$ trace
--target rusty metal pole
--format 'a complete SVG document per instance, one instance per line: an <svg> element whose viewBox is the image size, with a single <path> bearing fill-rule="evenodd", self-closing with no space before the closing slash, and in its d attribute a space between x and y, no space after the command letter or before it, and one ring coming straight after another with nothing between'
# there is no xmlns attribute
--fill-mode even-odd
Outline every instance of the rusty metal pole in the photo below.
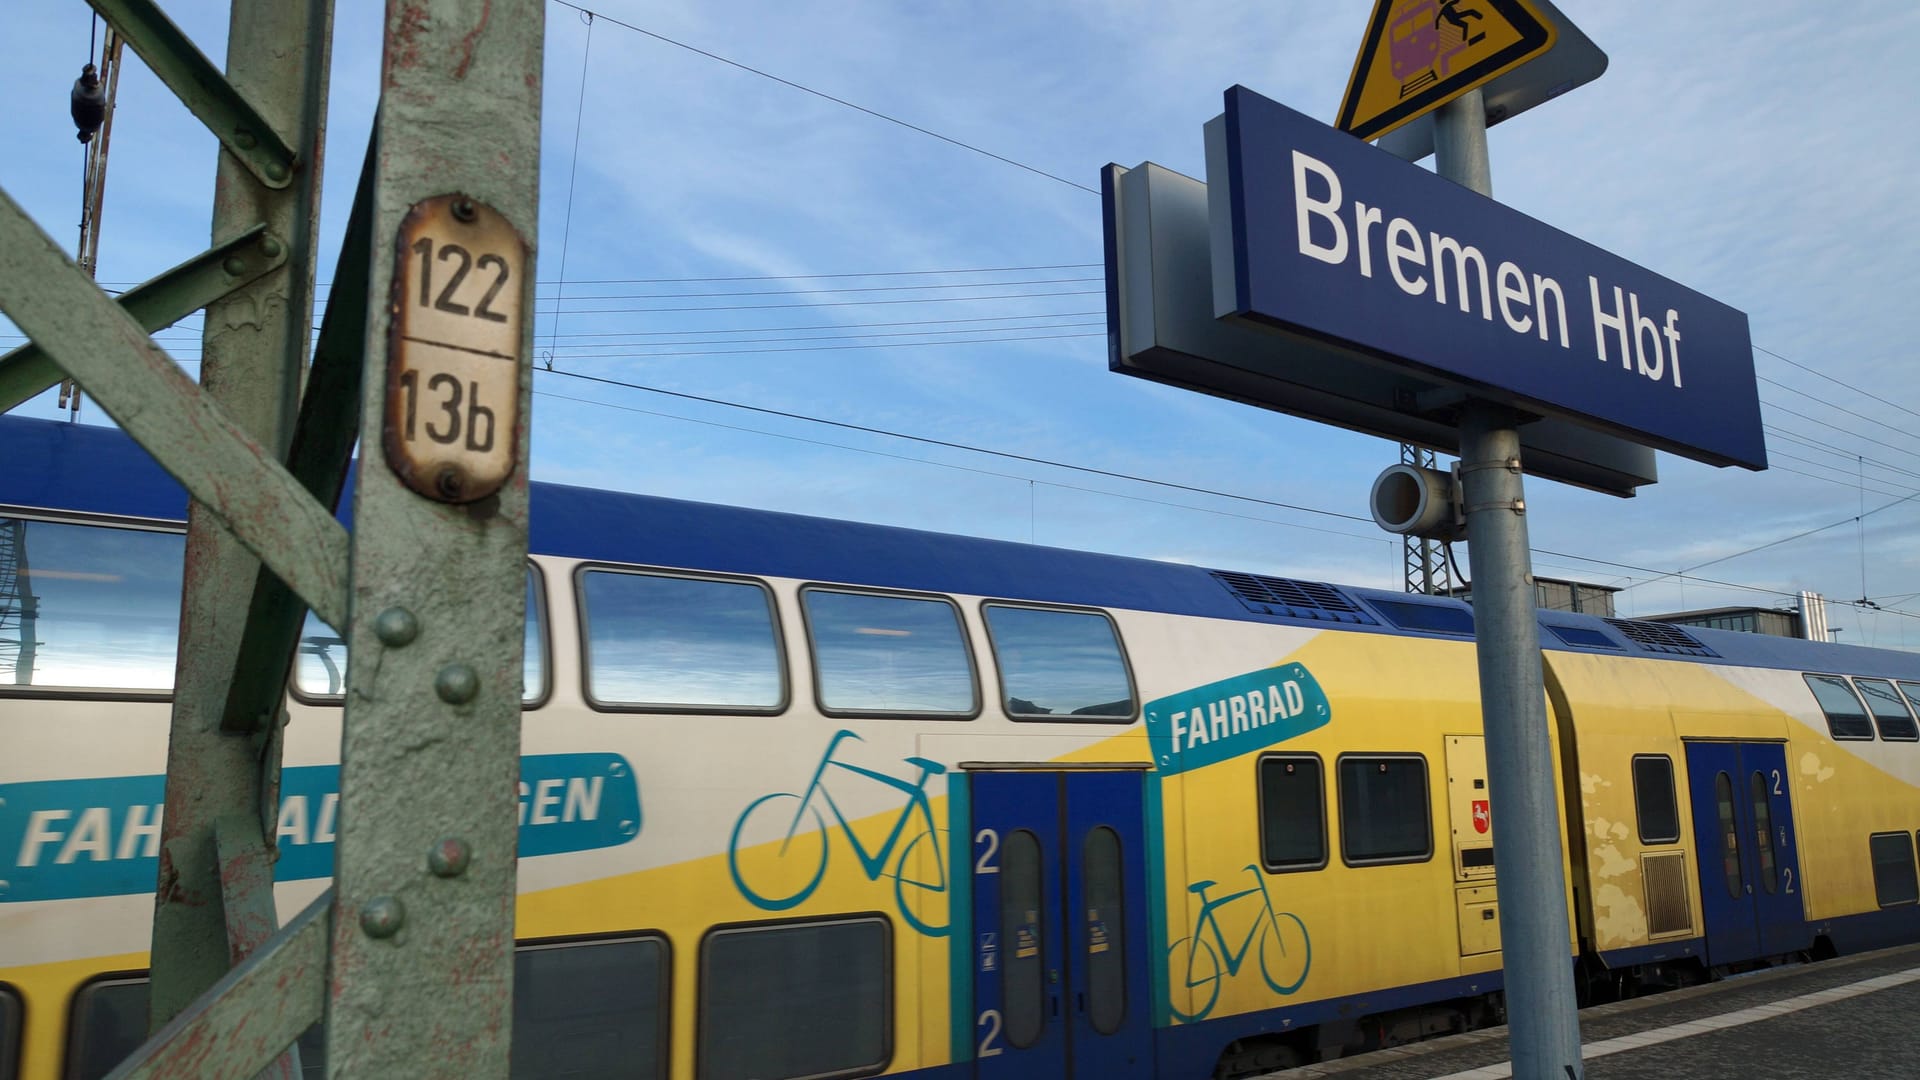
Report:
<svg viewBox="0 0 1920 1080"><path fill-rule="evenodd" d="M190 506L181 625L152 948L151 1030L157 1030L272 934L277 925L271 892L271 867L278 799L280 710L257 717L253 732L223 733L221 717L259 563L222 525L225 516L196 501ZM206 307L200 382L208 395L273 456L283 458L307 356L313 307L315 253L333 0L301 0L291 3L234 3L229 26L227 78L297 155L289 183L271 188L224 147L219 154L212 233L216 243L264 223L263 245L279 248L279 266ZM235 134L242 143L265 141L271 132Z"/></svg>
<svg viewBox="0 0 1920 1080"><path fill-rule="evenodd" d="M374 164L361 452L355 492L347 677L326 1040L329 1076L507 1078L509 1062L527 518L527 469L544 3L540 0L389 0Z"/></svg>

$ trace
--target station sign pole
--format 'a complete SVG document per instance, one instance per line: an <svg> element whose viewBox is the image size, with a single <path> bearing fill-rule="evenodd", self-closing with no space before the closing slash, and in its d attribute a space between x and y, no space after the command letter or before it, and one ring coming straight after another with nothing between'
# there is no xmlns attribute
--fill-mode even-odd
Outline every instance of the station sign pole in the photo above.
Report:
<svg viewBox="0 0 1920 1080"><path fill-rule="evenodd" d="M1552 744L1546 711L1518 433L1524 414L1493 402L1470 400L1460 422L1460 471L1467 532L1491 810L1496 829L1495 859L1513 1076L1522 1080L1578 1080L1583 1075L1576 999L1568 948L1569 917ZM1475 89L1438 109L1434 128L1438 175L1491 198L1490 165L1482 91Z"/></svg>

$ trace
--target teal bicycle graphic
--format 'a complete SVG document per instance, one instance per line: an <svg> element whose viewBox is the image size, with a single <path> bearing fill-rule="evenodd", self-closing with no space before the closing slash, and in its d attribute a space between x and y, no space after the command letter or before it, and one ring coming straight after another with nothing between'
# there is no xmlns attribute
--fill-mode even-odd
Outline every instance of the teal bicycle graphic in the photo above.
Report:
<svg viewBox="0 0 1920 1080"><path fill-rule="evenodd" d="M1168 971L1173 986L1192 990L1192 1009L1188 1013L1178 1008L1179 996L1173 994L1172 1014L1182 1022L1193 1022L1208 1016L1218 999L1222 978L1236 976L1250 953L1257 953L1260 971L1267 985L1278 995L1291 995L1305 983L1311 962L1311 941L1303 921L1291 912L1276 911L1263 874L1257 864L1244 867L1254 878L1256 886L1210 900L1206 892L1218 883L1209 880L1192 883L1188 891L1200 897L1201 909L1192 934L1170 945ZM1221 907L1257 894L1264 905L1237 948L1230 948L1217 913Z"/></svg>
<svg viewBox="0 0 1920 1080"><path fill-rule="evenodd" d="M945 765L915 756L903 760L920 771L912 782L834 758L843 740L863 741L856 733L842 729L832 738L804 793L776 792L750 802L736 823L729 843L728 860L733 882L740 893L759 908L771 911L788 910L804 902L822 883L829 858L829 834L821 806L834 817L869 881L891 876L901 916L917 931L928 936L947 936L947 924L928 921L919 910L923 899L948 892L947 873L937 826L926 787L931 777L945 773ZM878 850L870 852L860 839L826 783L829 767L887 785L907 795L907 801ZM744 854L741 838L780 835L777 848L748 841ZM924 842L930 847L920 858L931 865L916 872L916 855Z"/></svg>

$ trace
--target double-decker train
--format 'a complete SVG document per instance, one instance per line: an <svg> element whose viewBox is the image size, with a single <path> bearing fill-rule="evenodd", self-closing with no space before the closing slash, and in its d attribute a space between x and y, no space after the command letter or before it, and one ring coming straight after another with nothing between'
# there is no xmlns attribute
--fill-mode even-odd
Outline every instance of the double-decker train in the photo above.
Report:
<svg viewBox="0 0 1920 1080"><path fill-rule="evenodd" d="M532 487L513 1055L515 1077L1207 1077L1317 1061L1495 1021L1502 1015L1499 905L1470 607L1448 599L536 483ZM1538 631L1560 785L1570 905L1566 958L1590 1001L1768 964L1920 939L1914 832L1920 828L1920 658L1902 653L1541 610ZM0 418L0 1014L0 1080L100 1077L141 1038L180 590L185 496L131 441L109 429ZM337 633L308 621L287 706L275 893L284 918L325 888L336 825L343 651Z"/></svg>

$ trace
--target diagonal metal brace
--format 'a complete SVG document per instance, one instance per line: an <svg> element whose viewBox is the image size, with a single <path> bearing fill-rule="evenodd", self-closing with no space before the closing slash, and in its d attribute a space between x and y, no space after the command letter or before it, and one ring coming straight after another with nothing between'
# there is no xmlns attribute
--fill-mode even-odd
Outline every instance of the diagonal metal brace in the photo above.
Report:
<svg viewBox="0 0 1920 1080"><path fill-rule="evenodd" d="M248 1080L275 1062L311 1026L323 1017L333 895L329 888L248 960L231 971L109 1074L106 1080Z"/></svg>
<svg viewBox="0 0 1920 1080"><path fill-rule="evenodd" d="M227 929L230 964L238 966L267 944L278 926L273 894L273 859L267 845L258 816L227 814L215 822L218 877L222 887L222 909ZM285 1050L269 1067L258 1074L255 1080L299 1080L301 1073L298 1047Z"/></svg>
<svg viewBox="0 0 1920 1080"><path fill-rule="evenodd" d="M371 258L372 190L378 125L376 121L350 213L287 460L288 470L323 507L337 506L358 432L368 301L368 277ZM264 566L257 575L221 721L223 733L249 734L267 727L280 710L307 606Z"/></svg>
<svg viewBox="0 0 1920 1080"><path fill-rule="evenodd" d="M288 254L281 241L266 234L266 225L258 225L123 293L117 301L142 328L152 333L165 328L283 264ZM58 365L35 344L29 343L0 356L0 412L6 412L57 384L64 376Z"/></svg>
<svg viewBox="0 0 1920 1080"><path fill-rule="evenodd" d="M348 590L348 532L274 459L275 455L254 441L159 348L124 309L105 296L4 190L0 190L0 309L54 360L238 539L298 593L322 620L337 628L345 626Z"/></svg>
<svg viewBox="0 0 1920 1080"><path fill-rule="evenodd" d="M293 174L295 151L226 77L151 0L87 0L161 80L249 171L271 189L285 188Z"/></svg>

